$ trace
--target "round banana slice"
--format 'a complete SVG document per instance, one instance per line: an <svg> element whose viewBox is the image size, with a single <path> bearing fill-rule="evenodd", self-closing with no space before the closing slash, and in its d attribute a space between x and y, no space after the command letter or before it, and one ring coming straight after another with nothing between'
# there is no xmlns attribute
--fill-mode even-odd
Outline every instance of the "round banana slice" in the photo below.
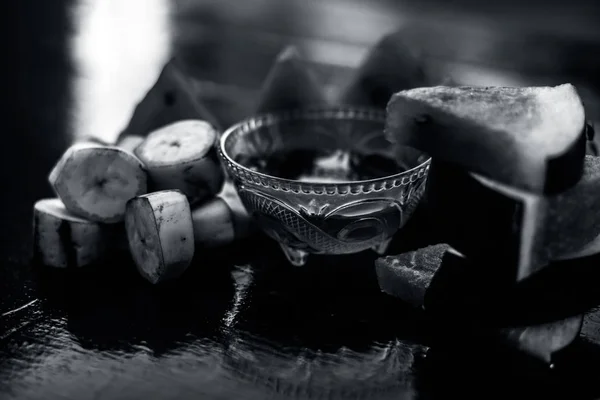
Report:
<svg viewBox="0 0 600 400"><path fill-rule="evenodd" d="M67 211L60 199L56 198L40 199L34 204L33 223L33 248L34 260L38 261L45 265L61 268L86 266L100 260L110 247L111 239L108 226L80 218Z"/></svg>
<svg viewBox="0 0 600 400"><path fill-rule="evenodd" d="M207 122L200 120L184 120L168 125L153 132L134 150L136 154L148 169L152 191L175 189L181 190L192 204L211 198L221 189L224 179L224 174L216 154L215 144L218 137L217 131Z"/></svg>
<svg viewBox="0 0 600 400"><path fill-rule="evenodd" d="M128 200L147 191L147 181L146 172L142 163L131 153L112 146L104 146L88 143L72 145L63 155L53 169L49 176L49 181L57 195L71 213L96 222L111 223L122 221L126 204Z"/></svg>
<svg viewBox="0 0 600 400"><path fill-rule="evenodd" d="M74 143L90 144L105 145L110 145L108 142L96 136L92 135L86 135L82 136L79 136L75 138Z"/></svg>
<svg viewBox="0 0 600 400"><path fill-rule="evenodd" d="M125 226L131 255L141 275L152 284L156 284L165 280L177 278L185 271L193 259L194 251L194 235L190 207L186 196L178 190L166 190L143 195L130 200L127 204L125 219Z"/></svg>
<svg viewBox="0 0 600 400"><path fill-rule="evenodd" d="M213 199L192 210L192 217L194 232L194 236L196 245L204 247L216 247L226 245L234 241L248 236L253 231L254 225L252 224L251 217L245 208L236 192L231 182L225 182L223 188L219 194Z"/></svg>
<svg viewBox="0 0 600 400"><path fill-rule="evenodd" d="M116 146L122 149L127 151L134 152L137 147L144 141L144 137L137 135L126 135L119 139L119 140L116 144Z"/></svg>

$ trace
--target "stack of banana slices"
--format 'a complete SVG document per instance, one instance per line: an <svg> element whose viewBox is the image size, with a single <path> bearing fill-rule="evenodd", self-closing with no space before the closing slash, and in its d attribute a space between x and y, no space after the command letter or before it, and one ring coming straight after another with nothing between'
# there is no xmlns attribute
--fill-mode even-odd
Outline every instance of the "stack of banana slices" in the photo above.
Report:
<svg viewBox="0 0 600 400"><path fill-rule="evenodd" d="M86 141L69 147L50 173L49 180L57 198L39 200L34 207L34 256L43 264L56 267L80 267L98 262L110 251L124 247L123 238L127 237L127 246L142 276L153 283L179 276L191 262L195 248L195 230L207 236L218 235L221 229L231 229L231 222L221 218L221 225L210 224L194 227L191 208L198 205L197 214L203 215L201 209L213 209L212 203L225 203L220 210L232 213L227 203L232 198L219 195L223 187L224 174L216 156L215 144L218 138L217 130L205 120L187 119L171 123L152 132L132 149L126 146L132 143L131 137L110 146Z"/></svg>
<svg viewBox="0 0 600 400"><path fill-rule="evenodd" d="M234 239L237 231L246 229L239 223L250 221L245 213L230 183L224 184L224 172L218 160L215 147L219 136L218 124L188 91L187 78L172 59L164 68L157 81L136 108L129 124L113 145L91 138L81 139L66 150L49 175L49 181L57 197L37 201L34 206L34 260L44 265L62 268L87 266L100 262L113 251L128 249L142 277L154 284L180 276L192 262L196 246L215 246Z"/></svg>

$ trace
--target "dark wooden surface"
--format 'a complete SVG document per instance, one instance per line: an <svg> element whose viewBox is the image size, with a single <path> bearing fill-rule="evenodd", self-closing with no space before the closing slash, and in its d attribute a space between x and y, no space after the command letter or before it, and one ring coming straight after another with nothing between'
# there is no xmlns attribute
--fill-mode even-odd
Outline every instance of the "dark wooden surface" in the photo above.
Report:
<svg viewBox="0 0 600 400"><path fill-rule="evenodd" d="M513 358L476 338L477 332L459 323L434 326L421 314L378 292L373 273L373 254L316 259L306 268L290 269L275 246L261 237L211 252L200 251L184 279L162 288L149 287L138 275L126 255L114 255L112 261L83 271L54 271L29 265L31 207L37 198L52 196L46 179L49 169L75 136L91 134L109 140L116 137L139 98L152 83L165 59L173 53L185 59L199 83L200 95L210 100L215 113L233 120L247 109L275 54L287 43L299 43L313 59L330 65L321 72L328 87L337 87L379 36L406 22L417 44L426 46L431 61L459 76L464 83L489 84L577 82L592 116L597 116L598 29L594 19L594 3L584 6L532 8L519 12L510 7L486 9L477 2L455 2L447 9L432 1L390 7L383 1L366 6L361 2L191 1L40 1L21 0L8 15L15 33L9 52L8 100L3 116L1 238L0 309L0 399L164 399L197 398L236 399L295 398L485 398L496 397L600 398L600 309L587 314L581 337L561 358L554 370ZM449 346L438 339L447 336L468 338ZM235 96L234 104L221 100Z"/></svg>

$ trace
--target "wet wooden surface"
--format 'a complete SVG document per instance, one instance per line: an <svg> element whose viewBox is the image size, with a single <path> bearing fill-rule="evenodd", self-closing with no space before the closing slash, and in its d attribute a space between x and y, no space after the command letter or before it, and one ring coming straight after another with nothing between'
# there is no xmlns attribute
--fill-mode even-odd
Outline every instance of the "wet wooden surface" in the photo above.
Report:
<svg viewBox="0 0 600 400"><path fill-rule="evenodd" d="M135 399L143 397L161 399L197 398L248 399L283 398L461 398L518 397L594 398L600 396L600 309L587 314L582 335L553 371L514 360L480 342L451 346L438 344L439 327L434 333L425 316L378 292L372 270L373 254L317 259L305 269L290 269L275 246L261 238L212 252L200 251L185 278L160 290L144 283L125 255L115 255L114 261L83 271L50 271L29 266L31 211L34 200L51 195L46 173L75 136L90 134L109 140L115 138L144 91L151 85L166 58L175 54L185 59L199 83L201 95L211 100L215 112L225 118L233 108L242 116L277 52L288 43L300 44L315 61L330 64L322 69L322 78L332 86L342 83L373 42L398 24L409 23L408 35L426 46L431 60L470 84L577 83L592 116L597 116L598 28L593 20L594 5L574 13L550 6L543 15L522 11L520 20L508 11L487 10L473 2L467 14L438 8L434 3L388 9L383 1L367 8L359 2L173 1L36 2L27 0L15 4L15 44L9 51L9 103L4 112L2 159L3 204L1 208L0 327L0 399ZM469 337L477 335L464 326L449 324L443 329ZM548 25L562 16L573 29ZM233 104L218 100L224 92L238 100ZM510 32L497 25L512 19ZM495 26L484 23L496 14ZM527 30L527 20L540 29ZM226 13L222 2L232 6Z"/></svg>

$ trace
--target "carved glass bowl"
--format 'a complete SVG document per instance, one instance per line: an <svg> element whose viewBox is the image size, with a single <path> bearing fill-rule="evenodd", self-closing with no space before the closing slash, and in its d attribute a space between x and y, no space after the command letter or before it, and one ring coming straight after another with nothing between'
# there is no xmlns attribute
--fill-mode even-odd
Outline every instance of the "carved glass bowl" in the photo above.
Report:
<svg viewBox="0 0 600 400"><path fill-rule="evenodd" d="M430 161L429 157L413 149L393 146L383 134L385 111L345 106L324 106L315 108L254 116L231 127L222 135L219 145L219 155L233 181L243 203L265 233L279 243L290 262L295 265L304 265L308 254L349 254L372 248L379 252L384 251L391 238L409 219L423 194Z"/></svg>

